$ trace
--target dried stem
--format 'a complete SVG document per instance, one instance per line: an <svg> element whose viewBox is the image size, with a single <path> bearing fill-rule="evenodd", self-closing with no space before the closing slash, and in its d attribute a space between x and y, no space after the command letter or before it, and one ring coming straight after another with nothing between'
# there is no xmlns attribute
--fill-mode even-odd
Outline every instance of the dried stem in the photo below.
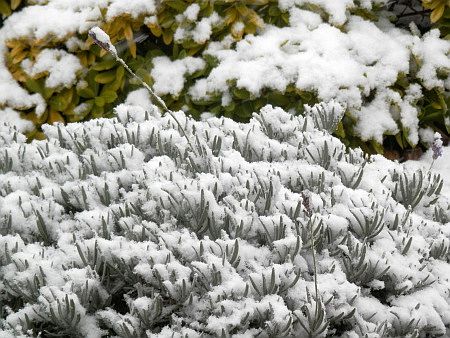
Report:
<svg viewBox="0 0 450 338"><path fill-rule="evenodd" d="M89 36L91 36L96 44L111 54L133 77L138 80L141 85L150 93L152 99L156 100L157 105L166 113L167 113L174 119L186 140L189 146L194 153L197 154L188 137L183 127L177 118L175 117L174 112L169 109L165 103L151 88L144 80L132 71L123 59L119 57L115 49L112 45L109 39L109 36L99 28L95 27L89 32ZM96 34L99 34L103 36L103 39L99 39Z"/></svg>

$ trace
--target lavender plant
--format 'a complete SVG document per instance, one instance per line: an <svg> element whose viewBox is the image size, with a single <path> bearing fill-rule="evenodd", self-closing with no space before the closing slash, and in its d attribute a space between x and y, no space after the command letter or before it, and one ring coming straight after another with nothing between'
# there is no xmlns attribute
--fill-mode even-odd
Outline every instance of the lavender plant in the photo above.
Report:
<svg viewBox="0 0 450 338"><path fill-rule="evenodd" d="M116 107L114 119L100 119L76 124L43 126L48 140L30 142L10 125L0 125L0 274L0 330L2 336L164 337L291 336L295 337L354 336L395 337L399 335L445 335L448 323L448 237L441 222L449 219L449 198L440 194L441 179L428 186L424 182L436 176L424 174L421 188L408 168L379 157L366 158L361 152L348 149L326 130L318 130L310 117L296 116L267 105L247 124L214 117L199 121L186 117L181 111L172 113L183 125L182 131L170 114L164 114L151 103L151 93L142 89L131 94L124 103ZM414 207L401 196L400 181L423 197ZM315 158L314 148L325 154L324 145L328 145L328 157ZM332 113L323 104L321 114Z"/></svg>

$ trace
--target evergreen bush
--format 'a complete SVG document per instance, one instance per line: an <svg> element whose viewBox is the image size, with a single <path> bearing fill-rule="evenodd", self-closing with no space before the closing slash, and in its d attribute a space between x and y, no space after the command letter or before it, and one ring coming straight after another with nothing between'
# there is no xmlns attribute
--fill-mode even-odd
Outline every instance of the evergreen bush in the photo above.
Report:
<svg viewBox="0 0 450 338"><path fill-rule="evenodd" d="M2 337L52 336L98 337L105 336L134 337L281 337L285 336L310 337L338 336L347 337L410 337L447 335L450 323L449 198L441 195L442 178L425 170L416 171L377 155L368 157L359 150L351 150L330 134L344 112L335 101L311 107L306 116L294 116L277 107L265 106L246 123L204 115L198 121L179 113L163 115L151 103L145 90L131 93L126 102L115 109L116 116L77 123L46 125L42 127L47 139L28 143L25 136L8 124L0 126L0 327Z"/></svg>
<svg viewBox="0 0 450 338"><path fill-rule="evenodd" d="M426 144L430 128L445 133L449 132L450 119L448 106L449 42L439 38L439 31L420 32L412 26L411 31L398 29L387 20L395 21L395 11L388 11L393 1L381 0L354 1L338 0L331 2L316 0L277 1L261 0L235 1L203 1L165 0L160 2L111 0L105 2L91 1L81 3L51 0L27 3L7 19L0 35L0 65L5 94L0 97L0 107L4 120L13 120L19 115L33 123L17 122L28 137L43 138L40 126L44 123L81 121L92 118L111 116L112 109L137 84L125 77L123 68L91 42L85 43L88 29L99 24L119 46L119 52L135 72L145 79L173 110L182 109L195 117L206 111L218 116L224 115L239 121L248 121L253 114L267 104L278 106L295 114L302 114L304 105L337 99L346 109L345 117L335 133L346 145L363 147L366 152L383 152L383 141L390 136L402 148L414 147L421 141ZM441 13L443 1L427 1L424 6L433 10L433 20L447 20L448 9Z"/></svg>

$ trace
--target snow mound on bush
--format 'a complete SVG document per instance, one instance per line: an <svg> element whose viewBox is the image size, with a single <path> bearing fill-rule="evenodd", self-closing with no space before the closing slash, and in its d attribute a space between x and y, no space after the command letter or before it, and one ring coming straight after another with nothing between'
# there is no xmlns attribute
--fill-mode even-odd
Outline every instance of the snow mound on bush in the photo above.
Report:
<svg viewBox="0 0 450 338"><path fill-rule="evenodd" d="M286 15L286 28L268 24L254 34L247 34L240 42L229 36L210 42L203 55L173 61L166 57L159 57L153 60L152 75L156 94L177 97L187 92L193 102L215 102L219 96L217 104L230 105L234 89L247 91L252 99L264 96L268 90L282 95L296 92L298 101L303 96L317 96L318 101L339 100L354 121L354 134L364 141L374 140L381 144L385 134L392 135L404 130L410 146L418 144L420 136L419 119L420 102L429 90L440 94L449 90L450 42L440 38L438 30L432 30L422 36L397 28L387 20L388 14L380 14L376 23L364 18L354 12L370 12L388 4L386 0L355 1L351 0L284 0L277 4ZM85 48L82 36L91 28L121 15L133 18L143 17L145 22L151 22L164 2L160 4L152 0L126 1L122 0L84 1L49 0L38 5L28 6L8 18L0 31L0 122L13 121L22 132L32 129L32 125L21 120L18 112L34 109L37 117L44 113L47 104L40 94L31 95L15 81L7 67L7 41L24 39L42 41L47 39L73 52ZM69 67L62 69L58 63L54 64L55 49L44 49L33 66L34 60L26 59L22 67L30 75L47 71L50 75L46 82L47 88L72 85L80 68L79 61L61 52L65 63L69 62ZM226 19L213 12L210 17L200 20L199 25L191 32L184 25L176 30L175 39L180 43L192 35L194 41L204 43L211 38L213 20L215 26ZM216 60L209 74L187 82L187 76L206 68L206 58ZM198 4L192 4L183 15L197 21Z"/></svg>

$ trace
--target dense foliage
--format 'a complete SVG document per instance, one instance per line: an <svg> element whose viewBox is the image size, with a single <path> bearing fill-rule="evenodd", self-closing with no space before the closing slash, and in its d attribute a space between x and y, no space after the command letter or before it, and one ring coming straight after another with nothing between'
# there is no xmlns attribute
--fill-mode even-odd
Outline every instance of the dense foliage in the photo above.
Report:
<svg viewBox="0 0 450 338"><path fill-rule="evenodd" d="M348 149L331 135L343 114L342 108L334 102L309 108L305 117L295 117L279 108L265 107L245 125L222 117L196 121L180 112L175 114L181 129L171 115L161 116L143 91L137 91L116 108L116 118L42 127L48 139L26 144L26 138L10 126L1 125L0 132L0 333L2 337L41 336L199 337L212 336L311 337L332 336L409 337L446 335L450 324L449 199L440 194L442 179L431 171L415 171L379 156L365 157L361 151Z"/></svg>
<svg viewBox="0 0 450 338"><path fill-rule="evenodd" d="M437 130L447 134L450 122L448 105L449 43L439 39L439 32L400 31L388 22L404 12L388 11L395 2L382 0L352 1L342 0L331 2L316 0L278 1L260 0L236 1L199 1L167 0L159 2L144 0L129 2L120 0L71 2L60 0L26 2L25 8L12 0L11 8L21 8L7 19L0 35L5 66L3 94L0 98L0 108L3 115L13 116L18 112L36 127L26 124L22 129L31 137L42 138L41 123L72 122L112 115L112 109L135 85L124 73L124 69L87 39L87 30L94 25L100 25L119 46L122 58L162 96L172 110L182 109L197 118L204 111L227 116L239 121L248 121L253 113L269 103L297 114L303 113L303 105L335 98L346 106L346 115L336 133L347 145L360 146L371 152L382 152L382 145L388 135L395 135L395 142L404 149L428 140L420 135L421 130ZM445 0L426 1L424 5L432 11L432 20L447 28L448 10ZM22 89L20 99L16 98L17 85L16 80Z"/></svg>

